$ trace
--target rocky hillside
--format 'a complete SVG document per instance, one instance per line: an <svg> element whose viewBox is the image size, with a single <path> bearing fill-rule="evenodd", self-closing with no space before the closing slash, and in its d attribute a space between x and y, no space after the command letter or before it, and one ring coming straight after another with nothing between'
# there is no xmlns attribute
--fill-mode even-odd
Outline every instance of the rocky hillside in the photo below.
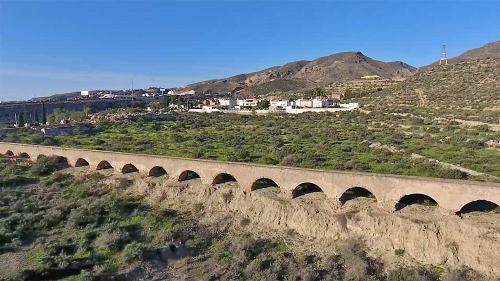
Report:
<svg viewBox="0 0 500 281"><path fill-rule="evenodd" d="M471 60L481 59L494 58L500 58L500 40L495 42L491 42L481 47L469 50L458 56L448 59L448 64L454 64ZM419 68L419 72L424 72L429 66L439 65L439 60L429 65Z"/></svg>
<svg viewBox="0 0 500 281"><path fill-rule="evenodd" d="M482 59L487 58L500 58L500 40L498 41L489 43L482 47L470 50L455 58L453 59L462 60Z"/></svg>
<svg viewBox="0 0 500 281"><path fill-rule="evenodd" d="M387 63L371 59L360 52L345 52L319 58L312 61L302 61L292 62L279 67L273 67L257 72L246 74L242 74L224 79L219 79L206 81L189 85L184 88L204 93L209 92L216 92L221 93L239 91L248 95L255 94L266 94L270 92L280 92L298 91L318 86L322 86L337 81L350 80L370 75L377 75L385 78L402 77L412 76L416 71L416 68L402 62L393 62Z"/></svg>
<svg viewBox="0 0 500 281"><path fill-rule="evenodd" d="M480 59L456 63L456 64L438 66L431 66L424 72L418 74L395 86L392 90L393 94L391 100L399 105L418 106L422 107L435 108L459 109L466 110L474 109L479 110L493 110L500 106L500 87L498 83L500 80L500 59Z"/></svg>
<svg viewBox="0 0 500 281"><path fill-rule="evenodd" d="M424 71L418 73L402 82L396 83L382 91L369 94L359 98L355 98L351 101L361 103L365 109L384 112L388 111L401 112L432 111L460 116L468 116L475 120L497 124L500 117L500 80L500 58L490 58L465 61L454 64L442 65L431 65Z"/></svg>

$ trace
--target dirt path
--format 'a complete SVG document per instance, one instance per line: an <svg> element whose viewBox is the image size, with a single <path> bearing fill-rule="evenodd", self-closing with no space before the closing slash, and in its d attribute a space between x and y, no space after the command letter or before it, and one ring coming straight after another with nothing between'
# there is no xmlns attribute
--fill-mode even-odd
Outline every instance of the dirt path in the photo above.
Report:
<svg viewBox="0 0 500 281"><path fill-rule="evenodd" d="M419 99L419 106L421 107L425 107L426 103L426 98L424 94L424 91L421 89L415 89L415 91L418 95Z"/></svg>
<svg viewBox="0 0 500 281"><path fill-rule="evenodd" d="M418 154L412 153L412 158L417 159L425 158L430 161L434 162L442 166L447 168L459 170L467 173L474 176L485 176L497 179L500 179L500 178L492 175L465 168L460 166L440 161L435 159L429 158L426 157Z"/></svg>
<svg viewBox="0 0 500 281"><path fill-rule="evenodd" d="M486 123L478 121L473 121L457 119L454 119L452 120L460 123L463 125L469 126L472 127L484 125L488 125L491 130L494 131L500 131L500 124L494 124Z"/></svg>

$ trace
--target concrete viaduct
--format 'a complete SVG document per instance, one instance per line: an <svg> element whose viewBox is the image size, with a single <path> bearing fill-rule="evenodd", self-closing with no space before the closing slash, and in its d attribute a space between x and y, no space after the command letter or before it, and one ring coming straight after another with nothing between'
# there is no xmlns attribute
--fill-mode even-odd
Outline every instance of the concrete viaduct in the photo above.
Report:
<svg viewBox="0 0 500 281"><path fill-rule="evenodd" d="M379 206L389 211L395 211L401 199L412 195L425 195L434 200L442 209L444 213L459 212L466 204L486 201L500 206L500 184L407 176L389 175L356 172L332 171L242 163L229 162L138 154L33 145L0 142L0 153L13 157L27 158L34 161L42 155L49 156L56 155L64 158L72 167L87 166L91 169L97 170L109 168L118 173L138 172L148 176L168 175L170 179L181 181L195 177L199 177L202 183L209 185L217 184L221 178L227 177L237 181L239 187L249 191L256 190L261 182L271 182L280 189L283 194L290 198L300 195L297 190L305 186L313 186L321 189L327 197L339 200L346 191L355 188L361 188L370 192L374 195Z"/></svg>

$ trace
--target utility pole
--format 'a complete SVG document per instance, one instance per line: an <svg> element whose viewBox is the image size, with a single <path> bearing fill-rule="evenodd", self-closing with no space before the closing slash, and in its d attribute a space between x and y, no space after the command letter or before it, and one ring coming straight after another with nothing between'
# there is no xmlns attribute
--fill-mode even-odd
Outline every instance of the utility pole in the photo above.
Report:
<svg viewBox="0 0 500 281"><path fill-rule="evenodd" d="M444 60L446 65L447 65L447 60L446 47L444 44L442 47L442 52L439 64L440 66Z"/></svg>

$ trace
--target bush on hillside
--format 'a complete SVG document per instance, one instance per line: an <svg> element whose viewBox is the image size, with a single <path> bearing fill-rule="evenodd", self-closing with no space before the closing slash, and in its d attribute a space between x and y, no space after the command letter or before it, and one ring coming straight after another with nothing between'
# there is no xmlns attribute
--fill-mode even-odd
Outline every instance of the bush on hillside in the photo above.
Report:
<svg viewBox="0 0 500 281"><path fill-rule="evenodd" d="M56 156L39 156L36 162L34 162L31 168L31 172L35 175L40 176L48 175L56 171L64 168L67 167L67 162L60 157Z"/></svg>

